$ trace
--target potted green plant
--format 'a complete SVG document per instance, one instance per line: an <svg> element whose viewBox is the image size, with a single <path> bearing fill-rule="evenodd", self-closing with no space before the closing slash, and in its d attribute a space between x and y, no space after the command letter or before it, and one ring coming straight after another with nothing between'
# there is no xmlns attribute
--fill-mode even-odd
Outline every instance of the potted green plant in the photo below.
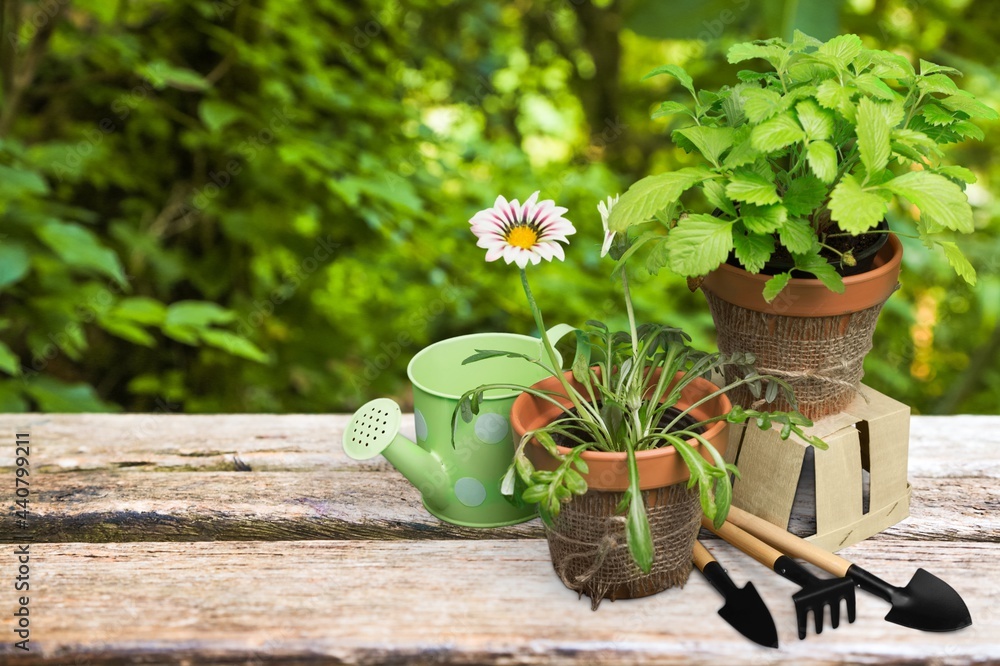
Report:
<svg viewBox="0 0 1000 666"><path fill-rule="evenodd" d="M921 60L918 71L901 55L865 48L857 35L842 35L824 43L797 31L791 43L776 39L734 45L728 52L729 63L760 59L770 65L769 71L739 71L739 82L716 91L697 91L690 76L676 64L659 67L647 76L666 74L675 77L694 99L692 108L674 101L664 102L653 116L680 114L693 123L672 131L675 144L704 158L704 164L644 178L631 186L611 212L610 230L621 231L657 220L667 231L641 235L640 242L649 244L649 269L669 268L703 290L715 319L721 350L753 352L761 371L780 377L792 384L802 412L813 418L841 410L855 395L880 309L896 287L903 245L890 233L885 217L891 201L903 197L921 211L916 234L928 246L939 246L958 274L974 285L976 273L955 242L953 234L973 232L973 215L963 188L976 179L966 167L943 164L941 145L984 136L972 118L996 119L997 113L957 87L951 78L958 70ZM752 397L738 390L733 400L745 405Z"/></svg>
<svg viewBox="0 0 1000 666"><path fill-rule="evenodd" d="M614 274L621 282L630 330L615 332L597 320L576 331L576 347L571 370L562 371L550 343L544 343L548 360L483 348L465 361L469 363L502 356L528 360L548 369L552 376L529 387L506 384L483 385L463 396L454 416L470 422L486 392L522 391L511 410L511 426L519 440L511 467L501 483L502 492L516 502L537 503L544 522L555 569L566 586L590 596L595 609L603 598L641 597L685 582L690 570L691 552L702 512L720 526L728 511L732 491L730 474L737 471L724 460L727 424L752 421L764 429L780 423L783 438L795 433L813 445L826 446L801 430L812 422L796 412L769 413L732 406L725 393L742 386L769 403L781 395L794 402L787 383L761 375L749 367L752 356L711 354L692 349L684 332L661 325L636 323L625 268L630 242L628 235L607 235L604 251L621 261ZM537 192L523 205L499 197L495 206L479 213L471 222L489 261L500 257L519 264L524 291L539 331L546 328L532 293L525 270L527 263L564 256L552 248L575 231L551 202L537 202ZM740 368L740 378L720 387L707 378L731 365Z"/></svg>

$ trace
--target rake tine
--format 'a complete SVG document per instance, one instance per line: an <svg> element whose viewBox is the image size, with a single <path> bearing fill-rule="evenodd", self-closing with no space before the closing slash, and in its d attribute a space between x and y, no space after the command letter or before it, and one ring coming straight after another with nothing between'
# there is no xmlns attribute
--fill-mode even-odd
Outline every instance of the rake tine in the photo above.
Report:
<svg viewBox="0 0 1000 666"><path fill-rule="evenodd" d="M805 639L807 632L807 609L801 608L797 608L797 609L798 636L800 640Z"/></svg>
<svg viewBox="0 0 1000 666"><path fill-rule="evenodd" d="M841 600L839 599L830 604L831 622L831 627L835 629L838 628L840 619L840 610Z"/></svg>
<svg viewBox="0 0 1000 666"><path fill-rule="evenodd" d="M853 623L855 621L856 613L856 599L853 597L849 597L847 600L847 607L848 619L849 623Z"/></svg>
<svg viewBox="0 0 1000 666"><path fill-rule="evenodd" d="M824 607L822 603L816 605L813 609L816 634L821 634L823 629L824 611L823 609Z"/></svg>

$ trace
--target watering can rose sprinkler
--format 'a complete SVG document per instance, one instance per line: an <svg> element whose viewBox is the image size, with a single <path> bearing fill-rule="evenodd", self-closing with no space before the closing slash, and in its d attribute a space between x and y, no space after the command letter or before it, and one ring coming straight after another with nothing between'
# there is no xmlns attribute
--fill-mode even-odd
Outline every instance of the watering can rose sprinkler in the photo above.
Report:
<svg viewBox="0 0 1000 666"><path fill-rule="evenodd" d="M527 521L535 516L535 506L515 506L501 493L501 482L513 459L514 445L509 420L511 405L522 389L554 374L561 377L561 359L553 344L575 328L562 323L547 330L527 282L526 265L565 256L561 245L576 231L572 223L561 216L568 211L550 200L538 201L537 191L522 204L498 196L493 207L480 211L469 221L488 262L503 258L507 264L517 264L538 330L546 332L541 339L509 333L487 333L467 335L440 341L416 353L406 371L413 387L415 443L400 434L402 415L399 405L391 399L379 398L363 405L353 416L343 436L343 448L349 457L364 461L381 454L419 489L426 510L446 522L471 527L497 527ZM469 422L458 415L460 400L471 391L489 384L478 405L478 414Z"/></svg>

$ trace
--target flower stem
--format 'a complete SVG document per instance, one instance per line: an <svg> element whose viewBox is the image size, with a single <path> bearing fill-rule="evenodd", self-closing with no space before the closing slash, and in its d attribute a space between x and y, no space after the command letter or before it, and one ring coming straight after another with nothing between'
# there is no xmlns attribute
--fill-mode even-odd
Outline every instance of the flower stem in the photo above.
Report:
<svg viewBox="0 0 1000 666"><path fill-rule="evenodd" d="M626 272L623 268L621 272L624 296L629 322L632 341L633 354L637 356L639 346L634 311L627 278Z"/></svg>
<svg viewBox="0 0 1000 666"><path fill-rule="evenodd" d="M541 312L533 296L528 282L526 270L522 267L520 270L522 285L537 327L540 333L544 348L551 364L553 372L565 390L566 396L573 404L581 418L588 421L594 422L594 418L578 397L577 391L568 383L562 370L561 363L547 335Z"/></svg>

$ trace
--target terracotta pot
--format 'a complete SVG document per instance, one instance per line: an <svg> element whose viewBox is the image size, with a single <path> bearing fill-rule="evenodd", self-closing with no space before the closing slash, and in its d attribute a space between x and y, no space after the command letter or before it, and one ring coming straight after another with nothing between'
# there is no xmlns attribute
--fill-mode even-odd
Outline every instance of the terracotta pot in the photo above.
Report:
<svg viewBox="0 0 1000 666"><path fill-rule="evenodd" d="M876 255L871 271L844 278L845 290L842 294L833 293L818 279L792 278L775 300L768 304L763 298L764 285L772 276L749 273L741 268L723 264L704 278L701 288L732 304L754 311L791 317L824 317L854 313L885 302L897 287L903 250L901 241L890 233L888 241Z"/></svg>
<svg viewBox="0 0 1000 666"><path fill-rule="evenodd" d="M685 488L690 472L673 447L636 452L642 500L645 504L654 546L653 566L648 573L642 573L628 553L624 519L617 510L629 485L626 453L588 451L581 454L590 469L584 476L589 491L566 504L550 526L544 527L555 572L567 587L591 598L592 609L596 610L602 599L639 598L684 584L691 571L690 556L700 525L701 507L697 490ZM511 426L518 437L553 422L564 414L556 405L523 392L515 401L511 413ZM683 409L719 389L705 379L696 379L684 389L676 407ZM723 394L690 411L698 421L730 411L731 403ZM533 440L525 451L537 469L555 469L558 463L537 441ZM727 442L727 423L715 422L703 434L723 455ZM564 390L556 377L535 384L534 388L553 391L563 395ZM697 440L689 439L688 443L711 461L710 456ZM568 371L564 376L576 388L582 388ZM569 398L557 398L564 406L571 406ZM658 370L650 382L655 383L661 375ZM569 448L559 447L560 452L569 453Z"/></svg>
<svg viewBox="0 0 1000 666"><path fill-rule="evenodd" d="M891 236L876 256L871 271L844 278L845 290L842 294L831 292L817 279L793 278L773 302L767 304L761 292L770 276L748 273L742 269L724 264L707 276L701 286L709 304L718 333L719 350L724 353L749 352L755 354L757 370L786 380L793 386L800 412L813 419L842 411L854 398L863 375L863 361L870 349L877 319L883 305L897 287L903 248L897 237ZM761 409L786 410L792 406L782 400L769 404L758 404L748 391L739 389L729 394L734 403Z"/></svg>
<svg viewBox="0 0 1000 666"><path fill-rule="evenodd" d="M641 490L664 487L688 480L690 471L672 446L636 452ZM590 489L606 491L623 491L629 488L628 470L625 452L586 451L581 456L590 469L584 476ZM518 438L559 418L563 413L556 405L523 392L515 401L511 411L511 425ZM684 388L676 407L683 409L718 390L717 386L699 377ZM719 395L691 411L691 415L699 421L731 411L731 401L724 395ZM525 451L536 469L555 470L559 463L534 439ZM709 425L703 436L724 456L727 444L727 422L720 421ZM563 394L564 390L557 378L551 377L533 385L535 389L553 391ZM688 443L711 462L713 458L696 439L688 439ZM572 386L587 394L569 371L564 374ZM555 399L564 405L571 408L571 401L563 396ZM558 447L561 454L570 453L568 447ZM659 369L651 381L658 381Z"/></svg>

